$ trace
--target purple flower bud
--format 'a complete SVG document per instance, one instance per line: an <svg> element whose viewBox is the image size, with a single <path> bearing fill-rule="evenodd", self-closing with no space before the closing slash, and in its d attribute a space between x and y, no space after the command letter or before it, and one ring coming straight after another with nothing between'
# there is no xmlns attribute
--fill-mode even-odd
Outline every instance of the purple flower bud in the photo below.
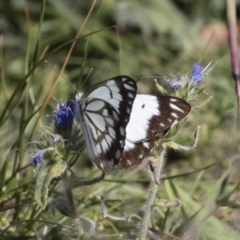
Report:
<svg viewBox="0 0 240 240"><path fill-rule="evenodd" d="M44 150L40 150L37 152L33 152L30 157L31 157L31 165L32 167L36 167L38 163L42 163L44 154L47 150L45 148Z"/></svg>
<svg viewBox="0 0 240 240"><path fill-rule="evenodd" d="M168 87L169 87L173 90L179 90L181 88L181 84L179 82L175 82L169 81L167 83Z"/></svg>
<svg viewBox="0 0 240 240"><path fill-rule="evenodd" d="M62 141L63 140L61 136L57 134L53 134L53 141L54 143L58 143Z"/></svg>
<svg viewBox="0 0 240 240"><path fill-rule="evenodd" d="M203 66L201 64L197 63L195 63L193 67L192 73L191 76L191 80L197 84L201 83L203 80L203 74L202 76Z"/></svg>
<svg viewBox="0 0 240 240"><path fill-rule="evenodd" d="M55 119L55 133L59 134L64 138L68 138L70 137L72 128L74 116L74 102L71 100L67 100L65 104L59 103L58 102L57 110L58 110L54 117Z"/></svg>

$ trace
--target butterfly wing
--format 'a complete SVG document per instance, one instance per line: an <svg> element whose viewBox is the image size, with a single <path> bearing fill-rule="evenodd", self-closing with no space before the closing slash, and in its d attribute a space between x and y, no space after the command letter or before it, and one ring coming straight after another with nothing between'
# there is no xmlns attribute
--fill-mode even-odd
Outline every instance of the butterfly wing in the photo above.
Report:
<svg viewBox="0 0 240 240"><path fill-rule="evenodd" d="M124 151L122 157L122 158L117 167L118 169L127 168L131 166L136 165L140 163L148 156L152 149L154 145L154 139L157 135L162 133L170 128L174 122L178 122L184 118L191 110L191 106L185 101L181 99L169 96L160 96L144 95L138 94L135 98L129 123L126 128L126 135Z"/></svg>
<svg viewBox="0 0 240 240"><path fill-rule="evenodd" d="M96 84L89 89L88 91L83 94L83 98L96 98L101 99L106 102L107 102L114 107L117 112L117 113L121 115L121 119L125 122L125 128L126 126L129 121L133 103L136 96L137 89L136 82L131 78L127 76L117 76L112 78Z"/></svg>
<svg viewBox="0 0 240 240"><path fill-rule="evenodd" d="M75 112L77 121L80 123L86 143L87 151L90 158L95 161L98 167L104 171L112 171L119 162L120 161L125 144L125 129L128 122L129 121L133 103L136 95L136 89L137 89L135 81L129 77L125 76L120 76L113 78L97 84L92 87L82 95L77 95L76 97Z"/></svg>

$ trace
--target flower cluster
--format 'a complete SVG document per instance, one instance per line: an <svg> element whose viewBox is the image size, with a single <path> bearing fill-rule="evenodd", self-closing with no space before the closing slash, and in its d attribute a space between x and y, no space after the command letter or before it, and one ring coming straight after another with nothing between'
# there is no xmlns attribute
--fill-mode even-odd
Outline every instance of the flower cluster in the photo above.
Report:
<svg viewBox="0 0 240 240"><path fill-rule="evenodd" d="M176 79L170 80L167 83L167 84L170 89L176 91L181 89L190 84L190 85L194 86L201 83L203 80L204 76L204 72L208 65L204 70L203 67L200 63L195 63L193 67L193 69L190 76L188 75L182 75L175 80Z"/></svg>
<svg viewBox="0 0 240 240"><path fill-rule="evenodd" d="M71 137L72 133L72 129L74 117L74 103L72 100L68 100L64 103L63 104L60 100L57 104L57 110L53 116L55 121L54 130L54 134L46 129L43 129L44 133L39 142L37 142L37 145L40 150L36 151L31 154L31 161L30 165L33 167L36 167L38 163L42 163L45 157L46 153L47 152L53 149L54 149L61 155L64 150L65 141L66 141Z"/></svg>

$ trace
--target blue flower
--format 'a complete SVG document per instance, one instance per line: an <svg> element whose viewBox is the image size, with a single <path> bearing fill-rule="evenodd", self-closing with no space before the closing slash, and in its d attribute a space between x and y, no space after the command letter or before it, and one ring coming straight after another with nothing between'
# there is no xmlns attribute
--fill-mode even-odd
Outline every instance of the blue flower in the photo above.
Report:
<svg viewBox="0 0 240 240"><path fill-rule="evenodd" d="M67 100L65 104L64 104L60 102L58 103L57 110L56 114L54 115L55 121L55 133L59 134L64 138L70 138L68 137L72 134L71 133L74 117L74 102L71 100Z"/></svg>
<svg viewBox="0 0 240 240"><path fill-rule="evenodd" d="M180 82L176 82L168 81L167 83L168 87L169 87L173 90L178 90L182 87L181 86Z"/></svg>
<svg viewBox="0 0 240 240"><path fill-rule="evenodd" d="M203 80L203 74L202 76L203 66L201 64L197 63L195 63L193 67L193 69L191 75L191 80L197 84L201 83Z"/></svg>
<svg viewBox="0 0 240 240"><path fill-rule="evenodd" d="M31 156L31 165L32 167L36 167L38 163L42 163L44 154L47 150L46 149L44 150L40 150L37 152L32 153Z"/></svg>
<svg viewBox="0 0 240 240"><path fill-rule="evenodd" d="M67 126L71 126L73 122L74 116L74 104L72 100L67 100L65 104L60 103L59 102L57 107L58 111L55 115L55 118L56 124L61 124Z"/></svg>

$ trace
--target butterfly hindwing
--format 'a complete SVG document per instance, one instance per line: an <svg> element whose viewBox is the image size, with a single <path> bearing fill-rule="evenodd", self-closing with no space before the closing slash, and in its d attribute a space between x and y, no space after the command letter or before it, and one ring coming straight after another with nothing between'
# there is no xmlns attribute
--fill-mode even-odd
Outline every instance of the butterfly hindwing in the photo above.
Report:
<svg viewBox="0 0 240 240"><path fill-rule="evenodd" d="M132 166L138 165L148 157L151 151L154 146L154 139L149 139L147 140L142 142L132 143L127 140L125 140L125 145L121 160L116 168L116 169L120 170L121 169L126 169Z"/></svg>
<svg viewBox="0 0 240 240"><path fill-rule="evenodd" d="M141 163L144 159L148 157L154 145L154 139L157 135L161 134L172 126L174 122L178 122L184 118L191 110L191 106L185 101L181 99L169 96L160 96L144 95L138 94L135 99L132 110L131 117L126 129L126 135L124 151L120 162L117 168L120 169L129 167Z"/></svg>
<svg viewBox="0 0 240 240"><path fill-rule="evenodd" d="M133 102L136 95L136 84L134 80L126 76L120 76L104 81L93 86L84 93L83 95L79 94L76 97L75 112L77 121L80 123L85 139L88 154L91 159L94 160L98 167L104 171L112 171L119 162L121 158L125 143L125 139L126 135L125 130L127 124L130 118Z"/></svg>

